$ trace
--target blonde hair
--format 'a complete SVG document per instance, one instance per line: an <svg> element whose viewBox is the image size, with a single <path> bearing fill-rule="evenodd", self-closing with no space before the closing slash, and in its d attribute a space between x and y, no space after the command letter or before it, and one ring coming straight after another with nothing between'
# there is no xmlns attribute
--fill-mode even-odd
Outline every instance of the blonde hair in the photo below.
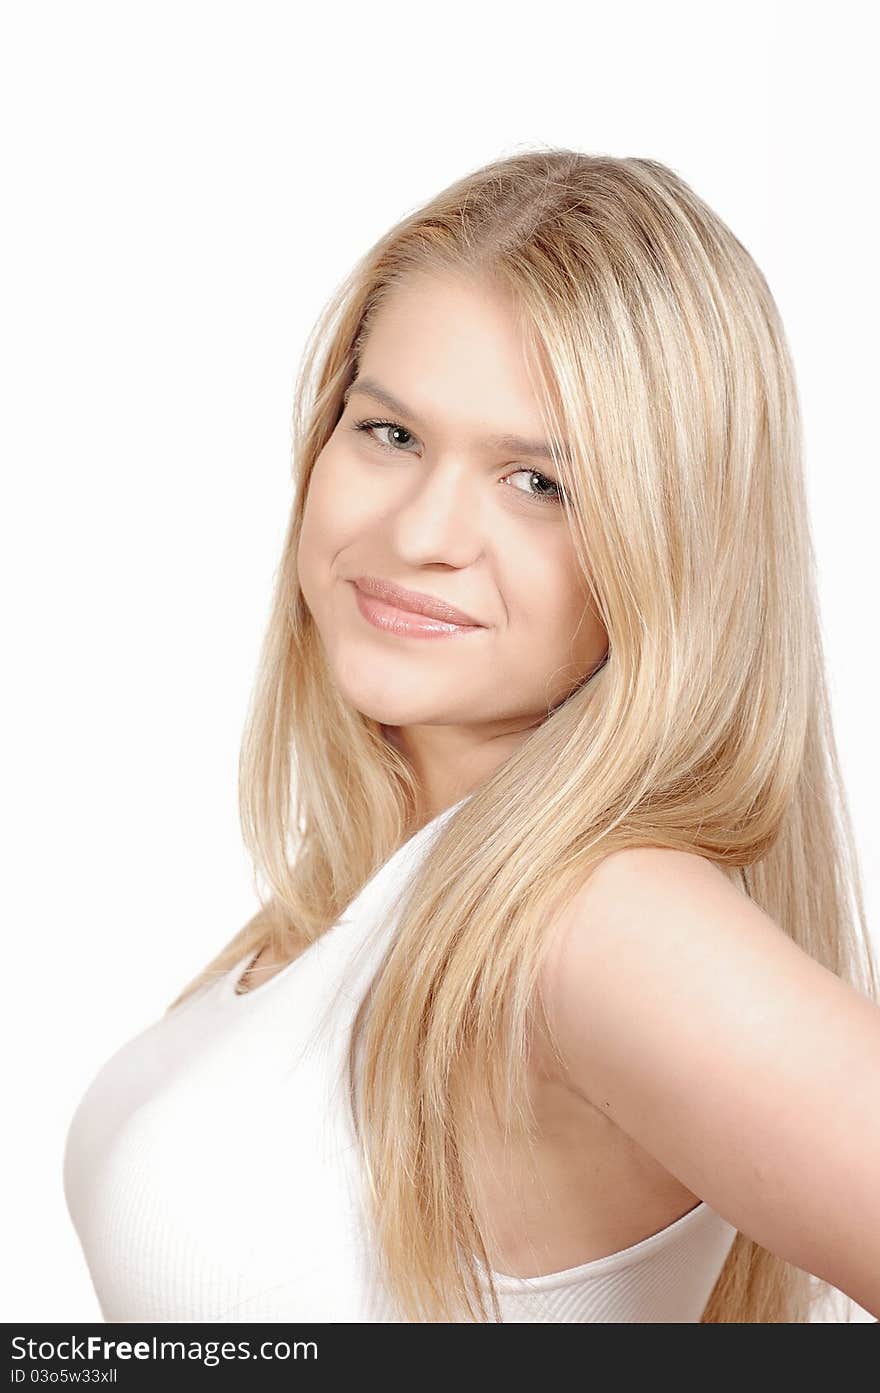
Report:
<svg viewBox="0 0 880 1393"><path fill-rule="evenodd" d="M490 1108L510 1137L535 1138L528 1092L528 1046L548 925L606 853L647 844L700 853L732 875L808 954L876 1000L877 978L830 714L793 368L777 309L760 269L731 231L676 173L656 161L533 148L470 172L403 219L368 251L327 304L306 346L296 390L293 429L296 492L241 751L240 800L244 841L265 884L260 910L171 1004L267 943L285 960L320 937L413 829L417 791L413 771L376 722L349 706L334 684L297 580L297 551L310 472L335 426L374 316L387 295L414 273L458 274L511 292L548 435L572 446L553 460L571 501L566 516L589 594L609 637L608 660L553 709L519 748L440 828L436 848L409 884L393 937L356 1016L349 1052L349 1082L377 1247L393 1297L410 1321L501 1320L483 1226L467 1179L468 1143ZM701 1319L705 1322L807 1322L823 1284L738 1233Z"/></svg>

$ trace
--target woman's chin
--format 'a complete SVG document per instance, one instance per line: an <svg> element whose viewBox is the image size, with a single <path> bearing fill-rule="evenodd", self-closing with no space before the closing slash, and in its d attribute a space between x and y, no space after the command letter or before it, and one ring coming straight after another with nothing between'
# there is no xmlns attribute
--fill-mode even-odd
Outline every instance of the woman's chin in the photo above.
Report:
<svg viewBox="0 0 880 1393"><path fill-rule="evenodd" d="M364 716L373 720L387 730L402 726L432 722L434 716L425 706L420 707L415 701L409 704L403 704L398 696L394 698L388 694L381 694L365 689L363 684L347 684L341 681L338 688L347 702Z"/></svg>

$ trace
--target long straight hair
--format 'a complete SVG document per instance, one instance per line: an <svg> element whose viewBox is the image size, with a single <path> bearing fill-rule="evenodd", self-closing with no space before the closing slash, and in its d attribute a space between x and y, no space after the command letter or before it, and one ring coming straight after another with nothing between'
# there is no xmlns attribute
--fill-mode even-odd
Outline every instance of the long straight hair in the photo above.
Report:
<svg viewBox="0 0 880 1393"><path fill-rule="evenodd" d="M307 343L296 387L293 424L294 500L241 748L239 808L261 908L167 1008L266 944L285 961L324 933L414 827L418 792L413 770L376 721L351 708L334 683L297 580L297 552L312 467L336 425L374 316L388 294L414 274L457 274L512 294L531 379L565 490L567 523L590 598L609 635L608 654L440 828L436 847L408 884L394 934L353 1021L348 1058L350 1093L376 1245L386 1281L406 1320L501 1320L501 1314L466 1158L490 1109L512 1142L537 1136L528 1088L528 1044L540 1002L539 974L550 924L604 856L624 846L652 845L698 853L722 867L812 957L876 1001L878 979L830 713L794 373L777 307L754 259L724 223L675 172L655 161L539 148L497 160L464 176L394 226L369 249L327 303ZM808 1321L824 1284L738 1233L702 1316L704 1323Z"/></svg>

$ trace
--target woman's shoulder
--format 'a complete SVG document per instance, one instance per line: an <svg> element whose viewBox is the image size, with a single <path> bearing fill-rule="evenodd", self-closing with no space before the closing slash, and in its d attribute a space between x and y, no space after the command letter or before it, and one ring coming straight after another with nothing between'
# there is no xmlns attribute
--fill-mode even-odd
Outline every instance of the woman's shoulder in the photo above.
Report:
<svg viewBox="0 0 880 1393"><path fill-rule="evenodd" d="M560 964L560 958L586 950L606 934L618 941L624 934L631 940L641 932L655 940L665 924L667 932L684 910L687 920L711 912L715 923L735 915L759 915L768 925L772 923L740 887L740 872L693 852L654 846L635 846L614 850L597 863L553 922L549 935L546 970L549 975Z"/></svg>
<svg viewBox="0 0 880 1393"><path fill-rule="evenodd" d="M880 1009L811 956L715 863L695 854L641 846L612 854L598 866L553 925L541 982L544 1010L558 1045L567 1085L604 1113L679 1181L757 1243L839 1287L863 1305L878 1301L876 1272L880 1270L880 1196L876 1184L880 1139L875 1100L880 1089ZM869 1254L857 1258L856 1236L866 1225L879 1235Z"/></svg>
<svg viewBox="0 0 880 1393"><path fill-rule="evenodd" d="M551 925L541 971L541 995L552 1026L576 1054L609 1045L621 1029L630 1043L663 1050L663 1039L653 1040L652 1029L669 1039L669 1013L676 1012L677 1030L690 1035L710 1030L722 1010L735 1014L746 1006L730 994L757 985L763 971L788 973L795 964L823 972L741 888L736 873L697 853L652 846L618 849L599 862Z"/></svg>

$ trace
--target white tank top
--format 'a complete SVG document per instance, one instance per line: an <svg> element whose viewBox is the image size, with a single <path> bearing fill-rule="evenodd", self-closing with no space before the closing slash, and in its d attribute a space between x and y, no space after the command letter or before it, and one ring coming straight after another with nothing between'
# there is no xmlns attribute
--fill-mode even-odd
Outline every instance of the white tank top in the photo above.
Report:
<svg viewBox="0 0 880 1393"><path fill-rule="evenodd" d="M131 1039L101 1068L78 1105L69 1126L64 1153L64 1192L105 1320L114 1322L190 1321L396 1322L402 1320L379 1276L365 1223L362 1182L346 1094L345 1051L354 1013L393 929L395 900L441 824L465 802L464 798L417 831L375 874L332 928L291 963L248 993L234 991L252 953ZM698 1322L736 1234L735 1229L703 1201L669 1226L626 1249L564 1271L528 1278L495 1274L503 1318L512 1322Z"/></svg>

